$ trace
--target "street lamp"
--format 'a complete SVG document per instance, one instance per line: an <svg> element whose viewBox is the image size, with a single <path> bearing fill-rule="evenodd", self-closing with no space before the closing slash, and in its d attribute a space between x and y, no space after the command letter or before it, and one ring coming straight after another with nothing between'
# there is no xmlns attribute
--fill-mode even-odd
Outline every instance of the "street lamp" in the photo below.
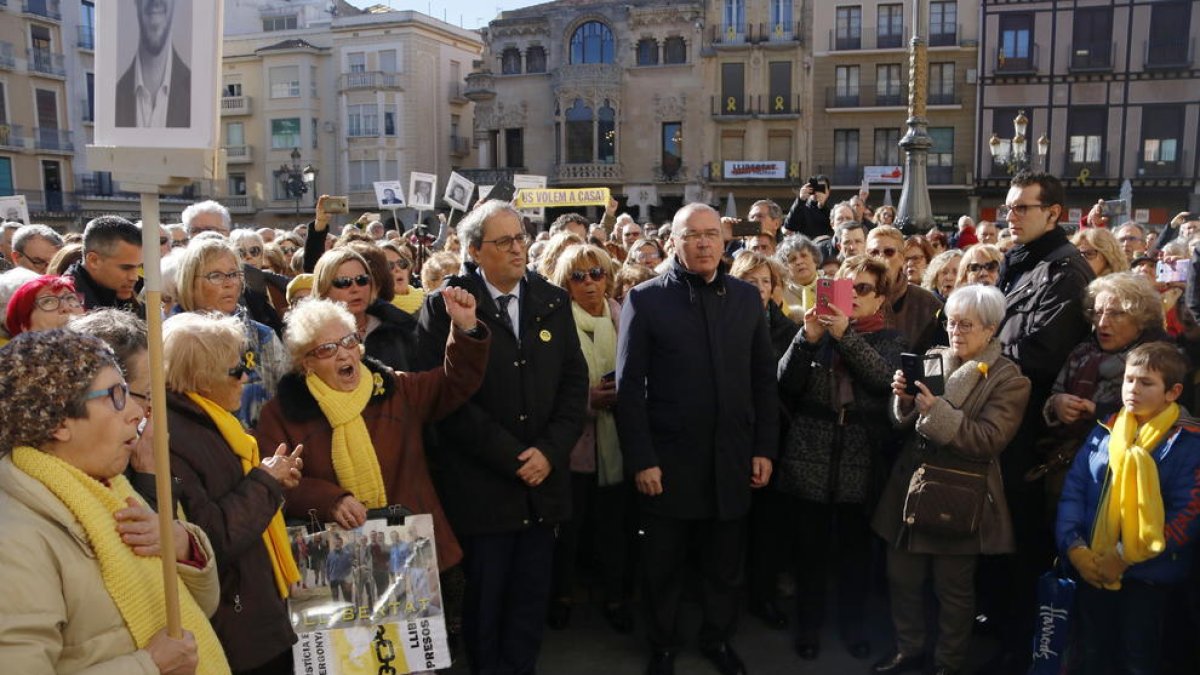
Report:
<svg viewBox="0 0 1200 675"><path fill-rule="evenodd" d="M294 148L290 155L292 161L292 165L284 164L274 172L277 178L282 181L287 195L295 200L295 209L298 216L301 197L310 191L310 186L314 184L317 170L310 165L300 166L301 153L298 148Z"/></svg>
<svg viewBox="0 0 1200 675"><path fill-rule="evenodd" d="M989 151L996 162L1004 164L1009 174L1014 174L1024 170L1034 168L1030 161L1026 148L1027 139L1026 135L1029 120L1021 110L1013 120L1014 136L1010 139L1002 139L994 131L989 141ZM1048 152L1050 140L1044 132L1036 142L1036 151L1043 170L1045 169L1045 158Z"/></svg>

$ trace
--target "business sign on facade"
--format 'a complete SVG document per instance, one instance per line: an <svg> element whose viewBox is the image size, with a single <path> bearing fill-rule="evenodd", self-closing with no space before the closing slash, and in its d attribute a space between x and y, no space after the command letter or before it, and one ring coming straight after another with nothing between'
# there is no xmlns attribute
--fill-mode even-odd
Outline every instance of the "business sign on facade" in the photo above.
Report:
<svg viewBox="0 0 1200 675"><path fill-rule="evenodd" d="M724 178L731 180L760 179L787 179L787 163L780 161L724 161Z"/></svg>
<svg viewBox="0 0 1200 675"><path fill-rule="evenodd" d="M864 183L889 184L902 184L903 180L903 168L899 166L866 166L864 169Z"/></svg>

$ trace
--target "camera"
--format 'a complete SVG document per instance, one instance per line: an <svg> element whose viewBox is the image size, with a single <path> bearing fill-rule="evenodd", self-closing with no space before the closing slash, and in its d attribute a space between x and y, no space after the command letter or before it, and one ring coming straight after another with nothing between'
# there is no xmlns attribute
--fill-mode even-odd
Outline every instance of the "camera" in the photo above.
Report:
<svg viewBox="0 0 1200 675"><path fill-rule="evenodd" d="M808 178L806 185L815 193L824 193L826 190L824 182L826 178L823 176L812 176Z"/></svg>

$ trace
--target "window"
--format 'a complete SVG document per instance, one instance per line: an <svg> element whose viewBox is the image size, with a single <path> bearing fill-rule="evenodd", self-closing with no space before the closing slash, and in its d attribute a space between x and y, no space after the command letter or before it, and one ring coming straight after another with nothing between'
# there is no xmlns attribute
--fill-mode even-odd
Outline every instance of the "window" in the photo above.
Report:
<svg viewBox="0 0 1200 675"><path fill-rule="evenodd" d="M793 136L791 130L770 130L768 136L767 161L773 161L790 162L792 159L792 140Z"/></svg>
<svg viewBox="0 0 1200 675"><path fill-rule="evenodd" d="M243 196L247 194L246 187L246 175L243 173L230 173L228 176L228 191L231 196Z"/></svg>
<svg viewBox="0 0 1200 675"><path fill-rule="evenodd" d="M505 75L517 74L521 74L521 55L519 50L514 47L510 47L503 50L501 58L501 73Z"/></svg>
<svg viewBox="0 0 1200 675"><path fill-rule="evenodd" d="M366 71L366 57L365 52L352 52L347 54L347 58L348 72L353 73L362 73Z"/></svg>
<svg viewBox="0 0 1200 675"><path fill-rule="evenodd" d="M788 114L796 112L793 108L792 97L792 78L791 61L781 61L768 63L769 75L769 97L768 114Z"/></svg>
<svg viewBox="0 0 1200 675"><path fill-rule="evenodd" d="M613 62L614 48L614 41L612 33L608 26L599 22L591 21L585 23L575 30L570 41L570 63L575 64L602 63L608 64Z"/></svg>
<svg viewBox="0 0 1200 675"><path fill-rule="evenodd" d="M833 182L837 184L849 184L859 182L859 129L834 129L834 173Z"/></svg>
<svg viewBox="0 0 1200 675"><path fill-rule="evenodd" d="M310 66L310 97L314 99L319 98L318 81L318 68L315 66Z"/></svg>
<svg viewBox="0 0 1200 675"><path fill-rule="evenodd" d="M667 37L663 45L663 64L682 64L687 62L687 54L686 43L683 37L677 36Z"/></svg>
<svg viewBox="0 0 1200 675"><path fill-rule="evenodd" d="M793 15L793 0L770 0L770 15L771 23L770 30L772 39L791 39L794 34Z"/></svg>
<svg viewBox="0 0 1200 675"><path fill-rule="evenodd" d="M1000 46L997 66L999 71L1027 71L1032 69L1032 14L1014 14L1010 13L1000 16Z"/></svg>
<svg viewBox="0 0 1200 675"><path fill-rule="evenodd" d="M834 49L841 50L861 49L861 32L862 12L861 7L855 6L853 7L840 7L836 8L835 27L836 39Z"/></svg>
<svg viewBox="0 0 1200 675"><path fill-rule="evenodd" d="M723 130L721 138L721 159L725 161L736 161L745 159L744 140L744 132L737 130Z"/></svg>
<svg viewBox="0 0 1200 675"><path fill-rule="evenodd" d="M535 45L528 48L526 55L526 73L546 73L546 55L545 48L539 45Z"/></svg>
<svg viewBox="0 0 1200 675"><path fill-rule="evenodd" d="M876 67L876 106L895 106L900 105L902 96L900 78L900 64L883 64Z"/></svg>
<svg viewBox="0 0 1200 675"><path fill-rule="evenodd" d="M299 66L279 66L269 68L271 99L281 98L300 97Z"/></svg>
<svg viewBox="0 0 1200 675"><path fill-rule="evenodd" d="M722 93L720 113L725 115L740 114L744 113L744 63L722 63Z"/></svg>
<svg viewBox="0 0 1200 675"><path fill-rule="evenodd" d="M301 144L301 127L300 118L284 118L271 120L271 149L283 149L298 148Z"/></svg>
<svg viewBox="0 0 1200 675"><path fill-rule="evenodd" d="M0 196L10 196L15 193L14 188L12 167L11 158L0 158Z"/></svg>
<svg viewBox="0 0 1200 675"><path fill-rule="evenodd" d="M1074 70L1103 69L1111 67L1112 41L1112 7L1076 8L1073 19L1073 41L1071 46L1070 67Z"/></svg>
<svg viewBox="0 0 1200 675"><path fill-rule="evenodd" d="M930 184L949 184L953 182L954 127L934 127L927 130L933 142L928 154L927 175Z"/></svg>
<svg viewBox="0 0 1200 675"><path fill-rule="evenodd" d="M7 104L7 98L6 85L4 82L0 82L0 125L8 125ZM9 140L7 137L0 139L0 145L6 145Z"/></svg>
<svg viewBox="0 0 1200 675"><path fill-rule="evenodd" d="M347 105L348 136L353 137L379 136L378 111L376 104L369 104Z"/></svg>
<svg viewBox="0 0 1200 675"><path fill-rule="evenodd" d="M263 18L262 21L263 32L269 32L287 30L292 30L298 28L298 19L296 15L290 15L288 16L282 16Z"/></svg>
<svg viewBox="0 0 1200 675"><path fill-rule="evenodd" d="M225 146L241 146L245 145L244 126L242 122L231 122L226 125Z"/></svg>
<svg viewBox="0 0 1200 675"><path fill-rule="evenodd" d="M397 113L396 106L392 104L384 105L383 130L384 136L396 136L396 123Z"/></svg>
<svg viewBox="0 0 1200 675"><path fill-rule="evenodd" d="M955 73L955 65L952 61L943 63L931 63L929 67L929 83L928 104L933 105L950 105L955 103L954 85Z"/></svg>
<svg viewBox="0 0 1200 675"><path fill-rule="evenodd" d="M222 95L225 97L238 97L242 96L242 83L225 83L223 86Z"/></svg>
<svg viewBox="0 0 1200 675"><path fill-rule="evenodd" d="M582 99L577 98L565 112L566 122L566 129L567 163L590 163L593 158L593 113L591 108L585 105Z"/></svg>
<svg viewBox="0 0 1200 675"><path fill-rule="evenodd" d="M904 29L903 22L903 6L899 4L880 4L877 9L877 48L896 48L902 46Z"/></svg>
<svg viewBox="0 0 1200 675"><path fill-rule="evenodd" d="M1094 165L1103 163L1103 139L1106 133L1107 121L1107 110L1103 108L1072 107L1068 109L1068 149L1069 155L1067 172L1078 171L1079 165Z"/></svg>
<svg viewBox="0 0 1200 675"><path fill-rule="evenodd" d="M1142 108L1142 159L1138 174L1151 176L1158 175L1175 175L1180 173L1180 150L1183 133L1183 106L1156 106Z"/></svg>
<svg viewBox="0 0 1200 675"><path fill-rule="evenodd" d="M930 46L950 46L956 44L957 22L957 1L934 1L929 2L929 12L930 20L929 24Z"/></svg>
<svg viewBox="0 0 1200 675"><path fill-rule="evenodd" d="M35 89L35 103L38 126L45 132L49 131L41 137L40 142L53 143L52 147L57 148L59 142L57 131L59 127L58 121L57 98L56 92L52 90Z"/></svg>
<svg viewBox="0 0 1200 675"><path fill-rule="evenodd" d="M722 35L726 35L731 33L739 35L745 33L745 0L724 0Z"/></svg>
<svg viewBox="0 0 1200 675"><path fill-rule="evenodd" d="M636 51L636 62L638 66L648 66L657 65L659 58L657 41L652 38L643 38L638 41Z"/></svg>
<svg viewBox="0 0 1200 675"><path fill-rule="evenodd" d="M900 156L899 147L900 133L899 129L875 129L874 134L874 164L880 166L895 166L900 164Z"/></svg>
<svg viewBox="0 0 1200 675"><path fill-rule="evenodd" d="M397 51L394 49L382 50L378 52L379 66L380 71L386 73L397 73ZM456 65L453 61L451 65Z"/></svg>
<svg viewBox="0 0 1200 675"><path fill-rule="evenodd" d="M611 106L608 100L605 100L604 105L599 108L597 122L597 140L598 152L597 161L604 163L615 163L616 138L615 121L615 111Z"/></svg>
<svg viewBox="0 0 1200 675"><path fill-rule="evenodd" d="M676 176L682 166L682 122L664 122L662 126L661 149L661 157L660 162L662 174L669 179Z"/></svg>
<svg viewBox="0 0 1200 675"><path fill-rule="evenodd" d="M1189 54L1190 40L1187 28L1190 24L1191 2L1158 2L1151 5L1151 16L1146 66L1152 67L1172 67L1189 64Z"/></svg>
<svg viewBox="0 0 1200 675"><path fill-rule="evenodd" d="M523 129L519 128L510 128L504 130L507 166L510 168L519 168L524 167L523 136Z"/></svg>
<svg viewBox="0 0 1200 675"><path fill-rule="evenodd" d="M90 49L94 47L95 23L95 13L94 2L88 0L84 0L81 4L80 27L80 46Z"/></svg>
<svg viewBox="0 0 1200 675"><path fill-rule="evenodd" d="M312 149L318 149L318 118L311 118L311 139L312 137L311 145Z"/></svg>
<svg viewBox="0 0 1200 675"><path fill-rule="evenodd" d="M378 161L374 159L367 160L352 160L348 162L350 190L356 192L368 191L373 189L373 183L380 180L380 169Z"/></svg>
<svg viewBox="0 0 1200 675"><path fill-rule="evenodd" d="M860 66L837 66L835 70L835 87L833 107L850 107L858 105L859 95L859 78Z"/></svg>
<svg viewBox="0 0 1200 675"><path fill-rule="evenodd" d="M95 74L90 72L86 74L85 92L86 90L86 108L84 112L85 120L90 121L95 121Z"/></svg>

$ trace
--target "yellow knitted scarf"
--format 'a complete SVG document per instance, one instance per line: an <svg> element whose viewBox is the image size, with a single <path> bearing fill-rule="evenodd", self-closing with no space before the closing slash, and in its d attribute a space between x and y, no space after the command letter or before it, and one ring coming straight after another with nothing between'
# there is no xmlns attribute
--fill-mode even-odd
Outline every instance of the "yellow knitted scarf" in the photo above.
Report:
<svg viewBox="0 0 1200 675"><path fill-rule="evenodd" d="M388 506L386 491L375 449L361 414L370 400L375 383L370 370L360 362L360 378L358 386L352 392L343 392L332 389L317 376L310 373L306 378L306 385L332 427L332 461L339 485L349 491L368 508L380 508Z"/></svg>
<svg viewBox="0 0 1200 675"><path fill-rule="evenodd" d="M200 407L212 420L226 442L240 460L244 475L261 464L261 460L256 439L245 432L240 421L232 414L214 402L190 391L187 396ZM282 598L288 598L290 586L300 580L300 574L292 553L285 523L281 511L277 510L263 534L263 540L271 561L278 592Z"/></svg>
<svg viewBox="0 0 1200 675"><path fill-rule="evenodd" d="M1093 528L1091 548L1097 554L1114 551L1119 541L1122 547L1122 558L1129 563L1143 562L1161 553L1165 548L1164 534L1165 514L1156 465L1151 454L1171 429L1180 415L1178 405L1173 403L1139 428L1135 416L1123 408L1113 424L1109 444L1109 473L1111 477L1102 494ZM1120 581L1105 586L1111 590L1119 590Z"/></svg>
<svg viewBox="0 0 1200 675"><path fill-rule="evenodd" d="M127 507L126 498L133 497L144 504L123 476L114 477L108 487L58 458L24 445L13 450L14 465L50 490L71 512L83 527L98 562L105 587L121 615L137 647L144 648L154 634L166 626L165 599L161 563L158 557L138 556L122 540L116 530L113 513ZM207 618L184 585L179 595L183 628L195 636L199 654L198 673L218 675L230 672L222 647Z"/></svg>

